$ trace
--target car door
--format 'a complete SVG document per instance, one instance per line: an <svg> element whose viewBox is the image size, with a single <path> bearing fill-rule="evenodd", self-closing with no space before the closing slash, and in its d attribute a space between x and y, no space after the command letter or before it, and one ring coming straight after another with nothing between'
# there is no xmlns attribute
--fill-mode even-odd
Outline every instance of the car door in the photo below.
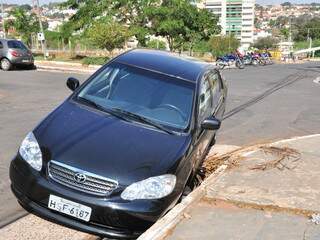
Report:
<svg viewBox="0 0 320 240"><path fill-rule="evenodd" d="M201 166L207 150L210 145L211 141L214 136L216 131L210 130L205 130L201 127L201 123L206 119L212 116L219 112L219 106L218 102L221 94L220 87L217 76L216 77L216 72L212 71L208 71L201 80L199 88L198 111L197 110L196 139L195 155L194 170L195 170Z"/></svg>

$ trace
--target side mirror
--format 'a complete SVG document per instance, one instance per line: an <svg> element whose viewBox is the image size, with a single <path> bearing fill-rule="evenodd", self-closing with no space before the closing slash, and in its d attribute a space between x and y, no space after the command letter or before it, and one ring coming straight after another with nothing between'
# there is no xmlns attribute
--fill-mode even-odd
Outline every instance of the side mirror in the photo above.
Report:
<svg viewBox="0 0 320 240"><path fill-rule="evenodd" d="M68 88L72 91L75 91L80 85L80 83L78 79L71 77L67 79L67 83L66 84Z"/></svg>
<svg viewBox="0 0 320 240"><path fill-rule="evenodd" d="M214 117L210 117L206 119L202 122L201 126L203 129L210 130L217 130L219 129L221 125L221 121L217 119Z"/></svg>

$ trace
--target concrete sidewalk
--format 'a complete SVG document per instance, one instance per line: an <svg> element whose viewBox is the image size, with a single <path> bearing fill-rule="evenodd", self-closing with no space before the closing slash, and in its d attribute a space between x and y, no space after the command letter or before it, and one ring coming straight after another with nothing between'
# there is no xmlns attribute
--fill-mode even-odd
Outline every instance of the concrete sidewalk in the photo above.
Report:
<svg viewBox="0 0 320 240"><path fill-rule="evenodd" d="M80 63L67 62L53 61L35 61L35 64L38 70L53 71L66 72L73 73L92 74L102 66L98 65L84 65Z"/></svg>
<svg viewBox="0 0 320 240"><path fill-rule="evenodd" d="M306 240L313 239L320 239L320 225L311 222L310 218L312 214L320 213L319 201L320 197L320 134L286 140L267 145L260 145L233 152L230 158L226 158L225 170L214 177L215 173L206 180L202 191L197 190L198 194L194 195L182 210L177 213L174 209L138 239L166 239L170 240L209 239L235 239L239 240L270 239ZM172 219L181 219L173 224L167 224L172 222Z"/></svg>

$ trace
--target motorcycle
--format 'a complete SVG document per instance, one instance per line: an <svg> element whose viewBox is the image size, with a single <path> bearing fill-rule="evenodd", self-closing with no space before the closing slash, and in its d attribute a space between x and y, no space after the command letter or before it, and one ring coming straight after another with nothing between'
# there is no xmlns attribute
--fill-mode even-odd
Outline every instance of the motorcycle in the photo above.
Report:
<svg viewBox="0 0 320 240"><path fill-rule="evenodd" d="M227 66L230 66L235 63L235 66L239 68L239 69L243 69L244 68L244 64L241 58L240 58L238 54L230 54L220 57L217 58L216 65L220 68L218 69L223 69Z"/></svg>
<svg viewBox="0 0 320 240"><path fill-rule="evenodd" d="M247 54L243 57L243 61L245 65L250 65L257 66L259 63L258 59L255 55L251 54Z"/></svg>

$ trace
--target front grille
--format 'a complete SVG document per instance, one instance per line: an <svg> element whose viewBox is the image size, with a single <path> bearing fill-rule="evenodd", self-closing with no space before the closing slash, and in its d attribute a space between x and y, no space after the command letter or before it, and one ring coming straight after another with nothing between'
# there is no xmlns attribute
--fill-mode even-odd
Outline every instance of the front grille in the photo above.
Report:
<svg viewBox="0 0 320 240"><path fill-rule="evenodd" d="M117 181L109 179L81 170L53 160L48 163L48 174L50 178L57 182L61 184L77 190L96 195L104 196L109 195L112 191L116 189L118 185ZM75 176L81 174L82 180L83 181L79 181Z"/></svg>

